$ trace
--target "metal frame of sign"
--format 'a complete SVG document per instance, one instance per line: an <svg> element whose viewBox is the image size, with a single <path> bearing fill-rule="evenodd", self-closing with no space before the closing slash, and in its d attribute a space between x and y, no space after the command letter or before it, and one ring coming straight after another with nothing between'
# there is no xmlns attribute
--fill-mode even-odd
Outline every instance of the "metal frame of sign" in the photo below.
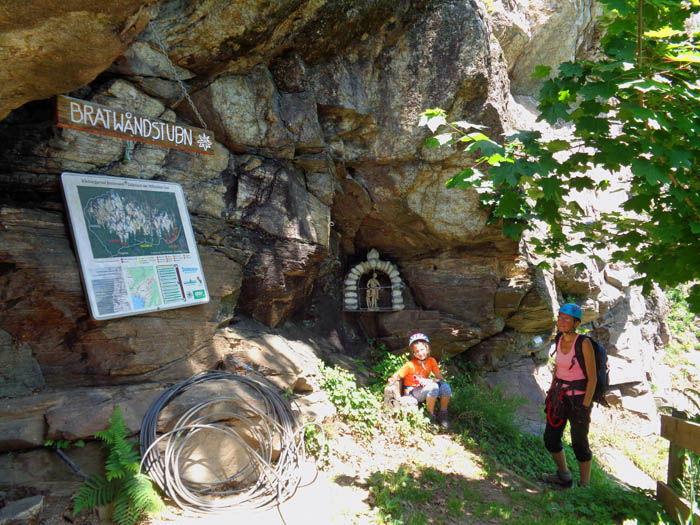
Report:
<svg viewBox="0 0 700 525"><path fill-rule="evenodd" d="M81 270L82 278L92 317L97 321L207 303L210 299L182 188L178 183L65 172L61 176L65 203Z"/></svg>

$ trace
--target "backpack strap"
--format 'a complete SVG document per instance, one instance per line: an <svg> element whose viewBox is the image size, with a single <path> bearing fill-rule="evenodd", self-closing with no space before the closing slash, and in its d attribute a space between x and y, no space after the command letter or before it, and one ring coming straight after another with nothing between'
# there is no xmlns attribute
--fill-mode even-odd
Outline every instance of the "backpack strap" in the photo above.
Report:
<svg viewBox="0 0 700 525"><path fill-rule="evenodd" d="M571 362L571 367L572 369L575 363L579 363L584 375L587 381L587 375L585 367L585 363L583 355L582 348L583 339L588 338L587 336L581 335L579 334L575 342L574 349L575 354ZM553 352L550 354L550 358L556 354L559 342L564 333L558 331L555 337L555 343ZM592 340L590 344L593 344Z"/></svg>
<svg viewBox="0 0 700 525"><path fill-rule="evenodd" d="M586 367L585 360L583 353L582 347L584 339L588 339L590 342L593 349L595 360L595 344L593 340L589 336L580 335L576 341L574 349L575 351L575 358L587 380L588 378ZM574 363L572 358L572 367ZM594 367L595 365L595 361L594 359Z"/></svg>
<svg viewBox="0 0 700 525"><path fill-rule="evenodd" d="M572 359L571 367L573 367L575 363L584 363L582 348L583 339L588 337L578 334L574 348L575 353ZM567 382L563 382L557 378L555 381L559 381L566 385L569 388L580 390L585 390L587 386L587 375L584 364L581 368L583 372L585 379ZM556 332L554 350L550 355L550 358L556 354L559 342L564 333L561 332Z"/></svg>

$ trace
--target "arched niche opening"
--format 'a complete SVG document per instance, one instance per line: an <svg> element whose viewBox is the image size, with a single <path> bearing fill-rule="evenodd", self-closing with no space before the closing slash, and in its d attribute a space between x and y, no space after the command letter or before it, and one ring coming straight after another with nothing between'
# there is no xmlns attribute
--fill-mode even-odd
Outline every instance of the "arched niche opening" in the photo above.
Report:
<svg viewBox="0 0 700 525"><path fill-rule="evenodd" d="M404 305L402 293L403 286L398 269L391 261L382 261L377 250L373 248L368 252L367 259L353 267L346 276L344 283L344 311L399 311L404 309Z"/></svg>

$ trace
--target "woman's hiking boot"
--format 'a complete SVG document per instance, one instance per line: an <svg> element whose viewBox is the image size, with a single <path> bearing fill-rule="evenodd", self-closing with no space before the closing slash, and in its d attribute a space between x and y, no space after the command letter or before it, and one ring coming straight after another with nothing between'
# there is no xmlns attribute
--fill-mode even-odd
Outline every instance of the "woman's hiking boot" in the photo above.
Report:
<svg viewBox="0 0 700 525"><path fill-rule="evenodd" d="M544 482L562 487L563 488L568 488L572 487L573 483L573 479L570 471L564 472L557 471L553 473L547 473L543 474L542 479Z"/></svg>
<svg viewBox="0 0 700 525"><path fill-rule="evenodd" d="M450 426L448 419L448 415L447 411L440 410L436 416L437 422L440 426L442 428L446 430L449 430Z"/></svg>

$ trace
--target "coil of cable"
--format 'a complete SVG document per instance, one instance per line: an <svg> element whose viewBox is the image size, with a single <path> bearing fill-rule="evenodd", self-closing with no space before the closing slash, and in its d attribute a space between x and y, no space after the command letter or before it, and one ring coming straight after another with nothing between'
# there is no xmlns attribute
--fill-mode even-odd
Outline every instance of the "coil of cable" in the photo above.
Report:
<svg viewBox="0 0 700 525"><path fill-rule="evenodd" d="M283 502L293 495L301 480L301 465L305 460L303 433L305 426L300 424L289 402L279 394L275 387L249 375L244 376L222 371L203 371L165 390L152 404L144 417L140 433L141 468L173 502L186 511L198 514L213 514L236 508L260 509ZM244 464L236 471L213 481L192 480L182 476L182 469L193 462L187 457L192 448L191 444L202 434L212 432L222 440L228 439L245 457ZM244 389L248 396L245 401L238 396L221 394L194 405L183 413L172 428L158 436L157 431L159 416L169 403L188 389L209 381L225 381Z"/></svg>

